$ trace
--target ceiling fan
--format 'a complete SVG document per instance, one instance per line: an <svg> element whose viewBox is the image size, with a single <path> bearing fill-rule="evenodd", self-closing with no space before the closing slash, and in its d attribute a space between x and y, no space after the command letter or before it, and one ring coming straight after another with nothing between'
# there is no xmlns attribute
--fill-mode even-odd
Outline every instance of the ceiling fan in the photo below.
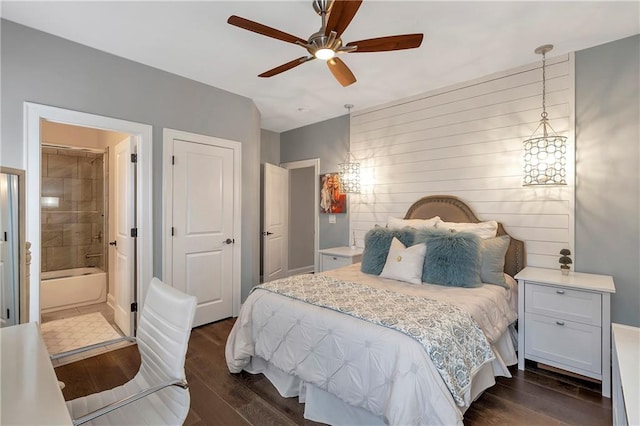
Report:
<svg viewBox="0 0 640 426"><path fill-rule="evenodd" d="M330 71L339 83L345 87L356 82L356 78L346 64L335 55L343 53L355 53L388 51L418 48L421 44L424 34L410 34L382 37L350 42L344 45L340 37L352 20L361 5L362 0L313 0L313 8L320 16L322 20L322 25L319 31L314 33L306 40L253 21L234 15L230 17L227 22L232 25L254 32L303 47L309 52L310 56L303 56L260 74L259 77L271 77L317 58L326 61Z"/></svg>

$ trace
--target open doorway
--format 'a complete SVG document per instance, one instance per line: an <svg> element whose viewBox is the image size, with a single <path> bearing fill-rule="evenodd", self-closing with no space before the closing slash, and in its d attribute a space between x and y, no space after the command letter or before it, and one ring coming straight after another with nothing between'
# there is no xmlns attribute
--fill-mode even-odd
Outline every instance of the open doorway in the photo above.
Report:
<svg viewBox="0 0 640 426"><path fill-rule="evenodd" d="M50 313L68 310L81 314L98 313L109 322L112 310L115 324L119 309L127 311L117 328L125 335L134 335L137 307L136 300L142 300L152 275L151 155L151 126L25 102L27 161L27 240L33 242L30 278L29 312L32 320L41 320L44 326L52 319ZM74 285L81 285L84 292L91 293L83 300L69 300L56 290L49 292L47 274L51 271L66 271L61 278L77 297ZM127 262L122 262L110 254L117 244L126 246ZM109 286L114 276L125 277L126 285ZM99 283L68 284L78 276L81 282L91 278ZM109 209L109 200L120 202ZM50 294L59 300L51 305ZM118 232L126 237L124 241L117 238ZM137 212L137 221L128 212ZM78 273L83 267L92 270ZM57 316L69 317L69 312Z"/></svg>
<svg viewBox="0 0 640 426"><path fill-rule="evenodd" d="M281 167L289 170L289 222L288 261L289 275L294 275L306 273L312 273L318 271L318 256L319 244L318 223L319 201L319 159L311 159L281 164Z"/></svg>
<svg viewBox="0 0 640 426"><path fill-rule="evenodd" d="M117 183L125 179L125 191L135 193L135 181L129 176L117 176L123 171L117 161L117 153L128 146L131 134L41 120L41 275L40 286L41 330L49 352L55 354L85 346L112 340L130 333L130 308L125 301L126 313L118 303L118 294L128 291L121 286L131 286L130 279L121 280L117 268L116 223L120 209L126 211L127 206L118 206ZM129 259L132 266L135 259Z"/></svg>

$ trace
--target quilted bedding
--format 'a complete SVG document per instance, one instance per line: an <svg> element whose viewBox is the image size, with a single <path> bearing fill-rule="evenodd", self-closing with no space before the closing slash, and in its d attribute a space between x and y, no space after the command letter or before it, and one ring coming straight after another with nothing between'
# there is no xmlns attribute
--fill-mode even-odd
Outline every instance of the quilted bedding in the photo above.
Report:
<svg viewBox="0 0 640 426"><path fill-rule="evenodd" d="M266 361L268 366L298 379L302 393L305 384L329 394L346 404L363 409L389 424L461 424L463 413L480 391L493 383L478 379L484 383L480 389L468 389L463 396L464 406L459 408L424 347L413 339L394 330L369 323L341 313L263 290L256 290L246 300L227 342L226 355L229 371L236 373L244 369L256 373L252 361ZM474 289L465 289L426 285L410 285L361 273L355 265L324 273L342 280L365 282L369 286L451 302L470 313L493 345L502 342L508 325L515 320L515 282L511 290L489 285ZM498 358L490 375L509 375L498 350ZM504 359L510 364L515 359Z"/></svg>

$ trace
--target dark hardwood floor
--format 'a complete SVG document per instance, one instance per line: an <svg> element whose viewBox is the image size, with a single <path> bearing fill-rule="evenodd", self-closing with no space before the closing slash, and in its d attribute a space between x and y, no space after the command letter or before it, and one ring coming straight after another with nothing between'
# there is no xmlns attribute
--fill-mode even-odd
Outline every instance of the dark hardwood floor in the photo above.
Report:
<svg viewBox="0 0 640 426"><path fill-rule="evenodd" d="M271 425L318 424L303 419L303 405L298 403L296 398L282 398L264 376L245 373L233 375L228 372L224 357L224 345L235 320L229 319L193 329L186 361L186 374L190 385L191 407L185 425ZM511 368L513 379L498 378L496 385L486 391L466 412L464 421L466 425L611 425L611 400L601 396L598 385L538 368L534 363L528 363L524 372ZM127 381L137 372L140 361L136 345L124 348L56 368L57 377L65 383L64 395L67 400L117 386Z"/></svg>

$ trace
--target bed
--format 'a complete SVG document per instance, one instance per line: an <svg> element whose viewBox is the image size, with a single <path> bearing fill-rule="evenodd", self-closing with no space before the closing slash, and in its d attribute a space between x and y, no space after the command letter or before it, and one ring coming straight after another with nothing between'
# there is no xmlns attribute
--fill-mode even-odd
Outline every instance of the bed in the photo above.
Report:
<svg viewBox="0 0 640 426"><path fill-rule="evenodd" d="M259 286L249 295L228 338L225 352L228 368L233 373L246 372L265 375L283 397L297 397L305 405L304 418L328 424L368 425L385 424L463 424L463 413L483 391L494 384L496 376L511 377L507 366L517 363L516 353L517 285L512 277L524 267L524 243L508 237L503 266L504 285L482 284L471 288L423 283L417 285L362 272L365 265L356 264L323 273L297 276ZM450 196L427 196L414 203L404 216L405 221L425 220L438 217L439 223L458 225L481 223L468 206L458 198ZM508 235L501 224L497 224L496 237ZM424 326L416 330L415 320Z"/></svg>

